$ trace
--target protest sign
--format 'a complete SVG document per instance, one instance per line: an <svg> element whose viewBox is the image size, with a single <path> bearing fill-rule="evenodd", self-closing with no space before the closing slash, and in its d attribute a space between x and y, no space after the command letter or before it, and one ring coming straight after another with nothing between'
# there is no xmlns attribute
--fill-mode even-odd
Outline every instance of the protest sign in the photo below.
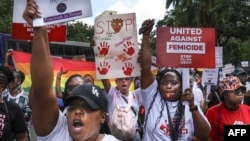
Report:
<svg viewBox="0 0 250 141"><path fill-rule="evenodd" d="M201 28L179 27L157 27L156 51L157 57L157 67L170 67L191 68L215 68L215 28Z"/></svg>
<svg viewBox="0 0 250 141"><path fill-rule="evenodd" d="M137 34L136 17L135 13L129 13L125 14L120 14L104 16L99 16L95 18L95 22L94 26L95 30L95 42L96 46L94 47L96 67L96 73L97 79L104 79L122 77L127 77L140 76L140 67L138 61L138 50L139 52L138 45Z"/></svg>
<svg viewBox="0 0 250 141"><path fill-rule="evenodd" d="M33 36L33 27L32 27L26 23L27 22L23 19L22 14L25 9L26 5L26 0L14 0L13 16L12 23L12 39L19 40L32 40ZM66 33L67 27L66 23L60 24L52 24L47 26L49 41L61 42L65 42L66 40Z"/></svg>
<svg viewBox="0 0 250 141"><path fill-rule="evenodd" d="M50 1L42 0L37 0L37 3L41 12L41 18L34 19L33 24L34 27L61 23L78 19L92 16L91 0L48 0Z"/></svg>

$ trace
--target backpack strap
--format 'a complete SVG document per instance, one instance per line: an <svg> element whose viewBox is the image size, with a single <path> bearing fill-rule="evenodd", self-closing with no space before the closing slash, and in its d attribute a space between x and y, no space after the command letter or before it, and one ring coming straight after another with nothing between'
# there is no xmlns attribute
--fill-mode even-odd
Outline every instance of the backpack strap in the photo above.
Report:
<svg viewBox="0 0 250 141"><path fill-rule="evenodd" d="M121 96L123 100L127 103L128 103L128 100L123 96ZM136 112L133 106L131 106L131 108L134 114L136 115Z"/></svg>

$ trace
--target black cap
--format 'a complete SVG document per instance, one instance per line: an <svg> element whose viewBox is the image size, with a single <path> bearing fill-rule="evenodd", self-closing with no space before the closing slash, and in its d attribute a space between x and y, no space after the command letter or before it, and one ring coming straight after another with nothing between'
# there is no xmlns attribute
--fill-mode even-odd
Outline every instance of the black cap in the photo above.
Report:
<svg viewBox="0 0 250 141"><path fill-rule="evenodd" d="M236 69L235 67L234 74L236 76L244 74L247 74L243 68L237 67Z"/></svg>
<svg viewBox="0 0 250 141"><path fill-rule="evenodd" d="M72 90L72 94L66 98L64 103L66 107L67 106L68 106L71 101L76 98L80 98L84 100L93 110L103 109L106 113L107 111L108 105L108 101L107 94L98 86L92 84L86 83L79 85Z"/></svg>

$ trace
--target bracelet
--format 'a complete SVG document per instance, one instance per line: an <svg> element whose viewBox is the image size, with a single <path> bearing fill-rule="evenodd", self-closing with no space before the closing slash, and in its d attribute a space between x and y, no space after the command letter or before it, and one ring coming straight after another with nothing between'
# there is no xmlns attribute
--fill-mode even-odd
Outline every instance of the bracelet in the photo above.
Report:
<svg viewBox="0 0 250 141"><path fill-rule="evenodd" d="M189 112L198 111L198 108L196 104L194 107L189 109L191 111Z"/></svg>
<svg viewBox="0 0 250 141"><path fill-rule="evenodd" d="M61 80L60 76L59 78L58 76L57 79Z"/></svg>

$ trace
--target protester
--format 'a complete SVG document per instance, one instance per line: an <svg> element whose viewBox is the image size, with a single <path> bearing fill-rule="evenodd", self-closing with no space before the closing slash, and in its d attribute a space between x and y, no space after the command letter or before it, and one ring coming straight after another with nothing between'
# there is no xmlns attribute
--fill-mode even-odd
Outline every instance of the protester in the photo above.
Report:
<svg viewBox="0 0 250 141"><path fill-rule="evenodd" d="M144 124L144 132L143 141L162 141L169 140L173 141L180 140L191 141L195 137L203 140L207 138L210 131L210 126L207 120L200 107L196 105L192 91L189 87L182 94L182 78L180 73L173 69L164 68L158 75L157 80L151 71L151 62L150 37L150 33L153 27L153 26L147 29L143 34L140 59L141 67L141 92L145 108L146 114ZM150 24L151 20L145 20L142 25L142 27L146 27ZM182 105L182 101L188 101L188 105Z"/></svg>
<svg viewBox="0 0 250 141"><path fill-rule="evenodd" d="M196 102L201 108L202 110L204 102L204 98L203 93L201 89L197 87L193 87L194 82L194 78L193 75L191 75L189 76L190 82L190 87L192 90L193 95L194 93L194 99Z"/></svg>
<svg viewBox="0 0 250 141"><path fill-rule="evenodd" d="M115 80L116 86L112 86L110 80L108 79L102 79L102 83L104 87L105 92L108 94L108 98L109 102L108 106L109 118L108 116L109 127L111 134L115 136L117 138L121 140L128 141L140 141L141 139L141 135L139 135L143 132L140 130L140 126L138 120L138 116L140 108L141 105L142 107L142 100L140 92L140 88L135 89L131 93L129 89L131 85L134 81L133 77L122 77L120 78L115 78ZM134 122L135 120L135 126L130 130L124 126L126 125L124 124L118 127L122 127L120 128L116 128L114 124L111 123L111 120L114 115L112 115L116 112L114 112L117 108L118 107L125 108L123 109L118 109L121 111L127 108L128 106L132 108L129 108L130 118L126 119L125 119L127 124L128 123L132 120L129 119L133 119ZM94 47L95 45L95 41L92 39L89 46ZM133 129L136 129L134 133L132 133ZM126 129L124 128L128 129L126 131L121 129Z"/></svg>
<svg viewBox="0 0 250 141"><path fill-rule="evenodd" d="M221 103L213 106L208 109L206 115L207 118L211 125L211 131L209 135L210 140L215 141L224 141L224 125L243 125L250 124L250 107L245 105L246 104L241 104L243 99L243 95L246 91L246 87L242 84L238 78L234 76L229 76L221 80L219 85L220 93Z"/></svg>
<svg viewBox="0 0 250 141"><path fill-rule="evenodd" d="M25 78L25 74L21 71L12 70L12 72L14 75L14 81L10 82L6 90L2 93L4 101L9 101L17 103L20 107L23 113L24 118L26 123L27 128L28 127L30 123L31 111L28 104L29 104L28 93L23 89L21 85L23 82ZM29 130L29 128L27 131L27 135L30 139Z"/></svg>
<svg viewBox="0 0 250 141"><path fill-rule="evenodd" d="M208 97L207 97L205 101L204 99L204 113L205 113L208 111L206 110L213 106L220 103L220 99L218 86L216 85L212 85L211 87L211 91L212 92L208 93Z"/></svg>
<svg viewBox="0 0 250 141"><path fill-rule="evenodd" d="M28 136L26 135L27 127L25 123L24 116L24 115L21 109L18 104L14 102L4 101L2 98L2 92L6 89L9 84L15 80L14 76L11 70L7 67L0 66L0 113L0 124L2 125L0 129L0 140L6 141L10 141L14 140L19 141L28 141Z"/></svg>
<svg viewBox="0 0 250 141"><path fill-rule="evenodd" d="M132 92L129 91L129 89L131 85L132 82L133 84L133 79L134 78L130 77L118 78L115 79L116 85L115 87L111 85L111 83L109 79L102 79L102 84L103 82L104 89L108 94L109 103L108 108L110 117L108 118L110 119L117 105L118 105L121 107L127 107L128 105L128 101L131 100L130 97L132 97L132 99L130 111L132 113L131 115L131 119L134 119L132 120L137 121L137 118L140 106L142 105L142 100L140 92L140 88L137 89ZM127 141L140 141L140 135L139 130L136 130L135 136L133 136L132 138L124 139ZM111 132L112 134L118 138L123 138L121 137L123 133L120 133L120 135L114 135L114 132L113 134L112 130L110 126ZM139 129L139 125L135 123L136 129Z"/></svg>
<svg viewBox="0 0 250 141"><path fill-rule="evenodd" d="M246 91L249 91L250 89L250 82L248 81L247 80L247 75L248 77L247 72L242 68L239 67L235 68L234 72L234 76L237 76L241 82L242 84L246 86Z"/></svg>
<svg viewBox="0 0 250 141"><path fill-rule="evenodd" d="M9 84L5 90L2 95L4 100L7 101L11 101L17 103L20 107L24 114L24 118L27 126L28 127L27 134L30 140L29 129L30 122L31 110L28 105L29 101L28 96L28 92L27 92L23 89L22 84L23 83L25 79L25 75L22 71L18 71L13 68L12 71L13 74L15 79ZM6 52L5 57L5 61L4 66L10 68L11 70L11 65L9 65L9 63L8 59L12 56L14 50L10 49Z"/></svg>
<svg viewBox="0 0 250 141"><path fill-rule="evenodd" d="M248 93L247 93L250 89L250 84L247 80L247 73L243 68L239 67L235 68L235 69L232 75L237 76L242 84L246 87L246 93L244 93L244 96L242 102L243 103L247 105L250 105L250 97Z"/></svg>
<svg viewBox="0 0 250 141"><path fill-rule="evenodd" d="M85 82L85 83L89 83L94 84L94 80L93 76L89 74L85 74L84 76L83 74L83 78Z"/></svg>
<svg viewBox="0 0 250 141"><path fill-rule="evenodd" d="M118 140L111 135L99 134L99 132L101 125L105 120L107 113L107 103L108 103L106 95L99 87L91 84L83 84L76 87L72 90L72 95L65 99L65 106L67 106L67 111L66 116L59 111L55 93L54 93L52 88L53 84L53 67L49 47L49 43L47 29L45 26L32 28L34 33L32 44L32 54L30 67L32 84L32 89L30 95L30 103L32 110L32 119L34 123L35 130L38 136L38 141L45 141L43 140L52 141L83 141L87 140L100 141L109 141ZM30 26L33 26L32 22L34 18L40 18L40 12L36 1L32 0L28 0L27 3L26 8L23 14L23 17ZM43 71L40 70L44 67Z"/></svg>
<svg viewBox="0 0 250 141"><path fill-rule="evenodd" d="M68 96L71 94L71 90L76 86L83 83L89 83L94 84L94 79L90 74L86 74L83 76L82 76L79 74L73 74L69 76L66 80L64 89L64 92L61 91L61 76L67 74L68 72L67 70L63 70L62 66L60 70L57 74L56 81L56 94L58 98L62 98L63 100Z"/></svg>
<svg viewBox="0 0 250 141"><path fill-rule="evenodd" d="M63 70L63 69L62 67L58 73L57 72L56 83L56 95L58 98L62 98L64 102L64 100L70 95L71 95L72 89L78 85L81 84L85 83L84 82L84 81L83 77L79 74L73 74L69 76L66 80L65 85L64 83L65 88L64 86L64 92L61 91L61 76L65 74L67 74L68 71L67 70Z"/></svg>

